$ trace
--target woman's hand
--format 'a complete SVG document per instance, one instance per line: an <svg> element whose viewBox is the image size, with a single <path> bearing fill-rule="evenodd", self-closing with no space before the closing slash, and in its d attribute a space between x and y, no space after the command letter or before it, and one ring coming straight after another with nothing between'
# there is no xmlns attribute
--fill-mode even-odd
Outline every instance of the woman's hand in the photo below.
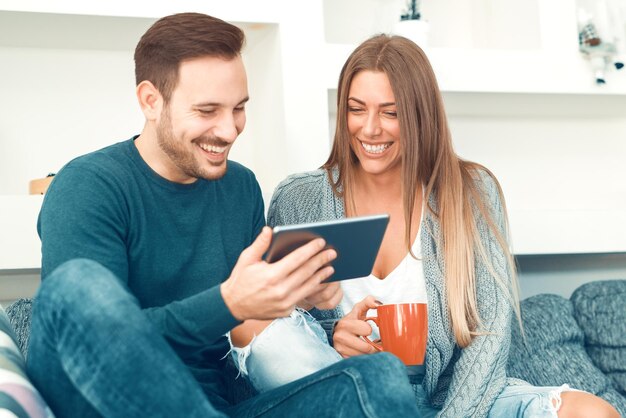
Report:
<svg viewBox="0 0 626 418"><path fill-rule="evenodd" d="M344 358L365 354L372 354L378 351L362 339L361 336L369 336L372 332L372 328L365 320L368 310L376 307L380 304L371 295L354 305L353 309L336 324L333 336L334 346L335 350Z"/></svg>

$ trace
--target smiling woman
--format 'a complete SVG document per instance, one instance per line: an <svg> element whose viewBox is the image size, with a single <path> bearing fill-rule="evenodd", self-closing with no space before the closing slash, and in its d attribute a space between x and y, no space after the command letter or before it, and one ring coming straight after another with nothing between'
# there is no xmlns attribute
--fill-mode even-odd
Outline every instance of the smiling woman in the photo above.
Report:
<svg viewBox="0 0 626 418"><path fill-rule="evenodd" d="M352 148L360 162L359 169L371 174L396 175L400 173L401 167L400 125L397 119L397 113L394 95L387 75L383 72L363 71L355 76L350 87L348 102L349 103L347 119L348 129L352 137Z"/></svg>
<svg viewBox="0 0 626 418"><path fill-rule="evenodd" d="M289 318L277 318L265 330L254 323L256 337L242 351L239 360L242 373L250 372L252 382L264 381L262 389L290 381L280 372L285 366L295 373L305 375L322 366L313 360L325 359L323 366L344 358L373 354L377 351L362 339L374 333L367 320L381 304L427 303L428 307L428 337L428 342L425 364L411 365L406 370L423 417L557 417L595 416L617 417L612 406L591 394L563 387L536 387L508 379L505 368L511 339L511 324L519 311L515 266L507 242L507 216L502 191L493 174L483 166L460 158L454 151L442 96L428 58L414 42L400 36L378 35L358 45L341 70L338 90L336 131L330 156L319 171L291 175L277 187L270 204L267 221L270 225L293 224L387 212L391 219L370 276L342 282L343 298L337 308L329 309L319 306L309 311L318 321L296 312ZM262 358L264 369L245 369ZM408 325L415 330L420 324L413 323ZM328 334L315 337L323 329Z"/></svg>

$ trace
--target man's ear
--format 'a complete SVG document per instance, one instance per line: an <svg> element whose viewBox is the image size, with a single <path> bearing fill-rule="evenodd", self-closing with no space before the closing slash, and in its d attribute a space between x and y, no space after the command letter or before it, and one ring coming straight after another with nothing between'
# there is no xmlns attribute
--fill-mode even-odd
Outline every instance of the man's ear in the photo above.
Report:
<svg viewBox="0 0 626 418"><path fill-rule="evenodd" d="M163 107L163 97L156 87L149 81L143 80L136 88L136 93L138 101L147 121L155 121L159 116Z"/></svg>

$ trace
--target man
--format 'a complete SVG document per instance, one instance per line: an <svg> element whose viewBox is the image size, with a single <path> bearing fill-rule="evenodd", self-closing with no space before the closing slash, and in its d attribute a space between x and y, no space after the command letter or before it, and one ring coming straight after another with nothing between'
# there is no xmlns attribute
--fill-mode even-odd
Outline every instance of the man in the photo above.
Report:
<svg viewBox="0 0 626 418"><path fill-rule="evenodd" d="M245 105L248 100L246 73L239 53L245 38L241 29L213 17L194 13L185 13L161 18L143 35L135 51L137 97L146 121L141 135L70 161L58 174L49 189L39 217L38 229L42 242L42 285L36 298L28 360L28 371L58 417L106 416L110 417L281 416L291 415L312 416L385 416L417 413L402 364L388 355L348 360L299 381L232 406L226 398L223 369L229 346L225 334L245 319L271 319L288 315L298 302L325 308L335 306L342 297L338 285L321 283L334 271L327 265L336 255L333 250L325 250L322 239L311 242L272 265L261 260L271 241L271 231L264 226L263 204L260 190L253 173L226 157L245 124Z"/></svg>

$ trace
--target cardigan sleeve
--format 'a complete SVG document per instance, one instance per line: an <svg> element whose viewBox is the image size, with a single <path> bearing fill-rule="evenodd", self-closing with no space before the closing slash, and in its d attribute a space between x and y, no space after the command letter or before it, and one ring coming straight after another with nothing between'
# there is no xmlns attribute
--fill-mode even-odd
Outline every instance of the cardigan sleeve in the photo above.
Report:
<svg viewBox="0 0 626 418"><path fill-rule="evenodd" d="M484 256L476 255L475 273L478 310L482 322L481 335L475 337L468 347L461 349L454 367L447 397L439 416L444 417L486 417L496 398L506 384L506 367L510 345L512 309L510 291L512 271L504 250L484 219L478 219L477 227L484 250ZM487 173L481 173L483 189L486 195L485 203L489 205L492 218L502 237L506 239L506 216L495 181Z"/></svg>
<svg viewBox="0 0 626 418"><path fill-rule="evenodd" d="M326 175L324 171L318 170L316 171L291 175L280 183L275 190L269 206L267 220L270 227L281 225L311 222L333 218L335 211L328 209L333 206L323 200ZM339 307L329 310L321 310L313 307L310 312L318 321L326 333L330 345L333 346L333 338L334 328L342 314Z"/></svg>

